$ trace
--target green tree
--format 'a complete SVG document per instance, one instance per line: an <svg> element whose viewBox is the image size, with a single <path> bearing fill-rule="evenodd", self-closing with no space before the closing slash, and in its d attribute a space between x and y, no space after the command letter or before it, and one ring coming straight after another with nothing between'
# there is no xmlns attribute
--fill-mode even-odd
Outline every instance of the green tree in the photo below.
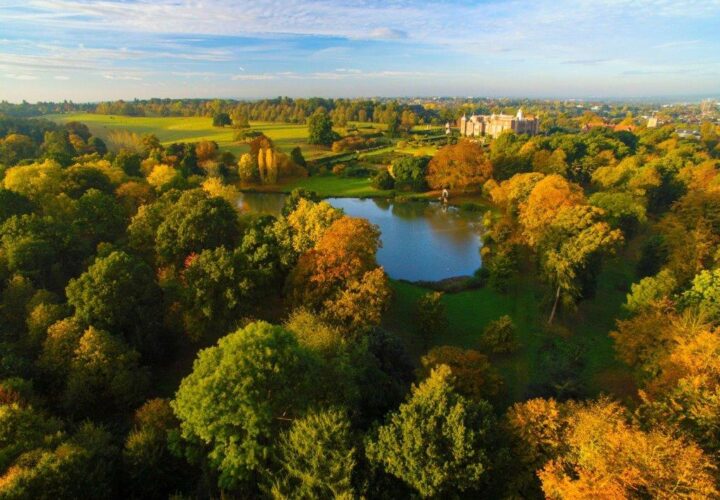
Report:
<svg viewBox="0 0 720 500"><path fill-rule="evenodd" d="M192 373L182 381L172 406L181 423L183 438L202 443L209 449L208 458L211 465L219 471L219 486L232 489L267 467L275 436L290 420L299 415L312 400L308 393L315 362L298 344L293 334L280 327L261 322L257 322L224 337L214 346L200 352L194 364Z"/></svg>
<svg viewBox="0 0 720 500"><path fill-rule="evenodd" d="M87 254L91 254L99 242L104 242L112 243L123 234L127 225L126 213L113 196L102 192L96 189L90 189L81 196L77 203L77 214L72 224L78 238L88 247Z"/></svg>
<svg viewBox="0 0 720 500"><path fill-rule="evenodd" d="M25 196L10 190L0 188L0 224L4 223L9 218L14 215L22 215L32 213L36 206Z"/></svg>
<svg viewBox="0 0 720 500"><path fill-rule="evenodd" d="M308 143L321 145L330 146L335 139L335 134L332 129L333 125L332 121L327 113L323 112L317 112L308 119Z"/></svg>
<svg viewBox="0 0 720 500"><path fill-rule="evenodd" d="M121 169L129 176L139 177L141 174L141 169L140 171L142 157L138 154L132 152L126 149L122 149L115 157L113 161L113 165Z"/></svg>
<svg viewBox="0 0 720 500"><path fill-rule="evenodd" d="M399 159L394 161L391 168L395 181L395 187L400 190L423 191L428 188L426 179L427 169L430 157L422 156L404 156Z"/></svg>
<svg viewBox="0 0 720 500"><path fill-rule="evenodd" d="M240 228L236 210L225 200L217 197L211 198L201 190L194 190L183 193L178 200L169 210L165 218L158 227L155 239L157 253L163 262L179 265L192 253L198 253L205 249L210 249L225 245L234 246L240 235Z"/></svg>
<svg viewBox="0 0 720 500"><path fill-rule="evenodd" d="M103 329L124 334L130 343L144 353L158 355L164 347L161 342L162 295L159 287L155 280L153 270L143 261L124 252L114 251L107 256L99 258L79 277L70 281L66 289L69 304L74 307L76 316L87 324Z"/></svg>
<svg viewBox="0 0 720 500"><path fill-rule="evenodd" d="M587 270L592 258L609 251L622 239L622 233L618 230L611 230L607 223L598 220L602 212L598 208L582 205L576 205L561 209L546 231L540 244L543 253L542 260L543 270L556 291L553 308L547 323L552 323L563 292L567 301L573 301L579 296L581 288L578 281L581 277L581 273Z"/></svg>
<svg viewBox="0 0 720 500"><path fill-rule="evenodd" d="M447 329L448 323L446 308L442 301L443 296L442 292L428 292L418 299L415 309L415 320L418 331L425 345L429 346L433 338L441 337Z"/></svg>
<svg viewBox="0 0 720 500"><path fill-rule="evenodd" d="M135 406L140 402L148 385L149 373L139 365L139 354L128 347L122 340L104 331L89 327L79 339L70 364L65 392L63 397L66 407L70 413L83 416L97 416L110 417Z"/></svg>
<svg viewBox="0 0 720 500"><path fill-rule="evenodd" d="M193 477L193 469L183 460L171 452L170 440L179 427L179 422L173 412L168 400L157 398L146 401L134 414L133 427L125 440L122 457L128 491L133 498L163 498L189 487L189 479L198 479Z"/></svg>
<svg viewBox="0 0 720 500"><path fill-rule="evenodd" d="M0 496L4 498L56 498L60 499L81 498L112 498L117 496L115 470L117 451L112 442L113 438L109 432L91 423L86 423L73 435L52 448L39 448L27 453L8 471L0 479Z"/></svg>
<svg viewBox="0 0 720 500"><path fill-rule="evenodd" d="M188 330L191 338L199 338L214 331L227 331L233 323L239 321L243 313L248 311L259 288L261 274L250 267L243 252L227 250L223 246L216 249L205 250L191 258L182 275L184 284L183 293L183 302Z"/></svg>
<svg viewBox="0 0 720 500"><path fill-rule="evenodd" d="M451 372L447 366L441 365L433 371L426 380L414 388L410 397L366 443L366 454L370 461L383 467L386 472L401 479L414 488L425 498L452 492L461 492L476 486L486 473L489 463L486 447L495 424L491 406L485 402L472 402L457 394L453 388Z"/></svg>
<svg viewBox="0 0 720 500"><path fill-rule="evenodd" d="M221 112L214 114L212 122L213 126L218 127L223 127L227 126L232 125L232 121L228 113Z"/></svg>
<svg viewBox="0 0 720 500"><path fill-rule="evenodd" d="M720 317L720 268L713 270L704 270L694 277L691 288L682 295L682 303L687 307L692 307L697 308L709 321L717 321Z"/></svg>
<svg viewBox="0 0 720 500"><path fill-rule="evenodd" d="M329 409L310 413L302 418L294 421L289 429L281 435L279 447L279 459L286 479L275 487L289 497L296 498L353 498L352 474L356 464L355 451L350 423L344 411L337 409Z"/></svg>
<svg viewBox="0 0 720 500"><path fill-rule="evenodd" d="M516 339L516 328L511 317L507 315L504 315L499 318L489 323L483 331L482 341L482 345L489 349L495 353L503 353L510 352L518 348L518 343Z"/></svg>

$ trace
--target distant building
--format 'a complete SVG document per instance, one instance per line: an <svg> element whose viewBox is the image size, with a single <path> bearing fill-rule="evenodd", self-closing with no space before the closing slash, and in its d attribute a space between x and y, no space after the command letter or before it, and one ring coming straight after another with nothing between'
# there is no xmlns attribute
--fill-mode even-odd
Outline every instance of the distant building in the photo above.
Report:
<svg viewBox="0 0 720 500"><path fill-rule="evenodd" d="M648 118L647 123L647 128L656 128L658 125L658 121L657 117L653 116L653 117Z"/></svg>
<svg viewBox="0 0 720 500"><path fill-rule="evenodd" d="M495 114L489 115L473 115L468 119L464 114L459 123L460 135L468 137L477 137L488 135L495 138L505 131L512 131L518 134L536 135L539 131L539 121L537 117L524 115L520 108L516 115Z"/></svg>

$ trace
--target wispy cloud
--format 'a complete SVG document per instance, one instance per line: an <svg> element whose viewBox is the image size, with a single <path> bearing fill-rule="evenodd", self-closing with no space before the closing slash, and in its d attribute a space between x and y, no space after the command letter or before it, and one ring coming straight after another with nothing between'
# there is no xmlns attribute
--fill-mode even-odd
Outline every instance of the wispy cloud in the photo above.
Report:
<svg viewBox="0 0 720 500"><path fill-rule="evenodd" d="M630 82L662 94L682 90L680 83L650 82L642 76L660 71L680 75L688 64L704 65L710 72L718 69L711 61L720 50L720 40L715 34L720 23L720 0L486 0L482 2L443 0L424 2L413 0L257 0L248 3L235 0L0 0L0 69L6 78L28 77L39 81L30 86L8 82L0 87L0 98L23 97L27 87L40 92L45 81L47 93L66 91L71 85L57 85L58 75L84 82L75 89L79 96L86 87L95 96L111 90L133 92L146 84L177 96L177 92L214 93L237 97L238 88L253 90L252 96L264 95L348 92L376 95L419 92L475 94L485 92L541 92L554 95L553 87L581 94L597 94L618 88L612 79L621 74L628 90ZM717 89L707 72L688 74L687 86Z"/></svg>

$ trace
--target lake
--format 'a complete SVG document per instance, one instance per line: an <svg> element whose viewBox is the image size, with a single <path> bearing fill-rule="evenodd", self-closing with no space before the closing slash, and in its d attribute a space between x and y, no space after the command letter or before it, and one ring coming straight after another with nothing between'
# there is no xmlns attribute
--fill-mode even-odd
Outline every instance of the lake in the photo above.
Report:
<svg viewBox="0 0 720 500"><path fill-rule="evenodd" d="M382 245L377 256L379 262L391 278L415 281L435 281L450 277L471 275L481 266L480 247L481 214L461 211L455 207L444 207L438 202L413 201L396 203L386 199L328 198L328 202L335 207L342 209L348 216L365 218L380 228ZM242 202L250 211L277 215L282 207L285 195L270 193L244 193Z"/></svg>

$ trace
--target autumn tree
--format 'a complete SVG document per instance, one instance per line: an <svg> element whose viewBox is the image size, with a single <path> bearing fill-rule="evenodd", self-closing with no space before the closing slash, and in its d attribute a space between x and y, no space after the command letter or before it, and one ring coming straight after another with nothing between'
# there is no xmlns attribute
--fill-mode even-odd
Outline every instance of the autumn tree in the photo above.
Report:
<svg viewBox="0 0 720 500"><path fill-rule="evenodd" d="M293 265L298 256L312 249L332 224L342 216L342 212L324 201L315 202L305 197L300 197L294 209L285 217L276 222L275 231L286 254L286 262Z"/></svg>
<svg viewBox="0 0 720 500"><path fill-rule="evenodd" d="M481 146L473 141L461 140L455 145L449 145L439 150L428 164L427 177L428 184L434 189L440 189L444 188L465 190L478 190L492 175L492 165L486 157Z"/></svg>
<svg viewBox="0 0 720 500"><path fill-rule="evenodd" d="M376 253L380 244L379 229L364 219L343 217L334 221L311 250L301 255L296 266L291 272L288 278L288 289L291 301L295 304L304 306L316 311L323 311L327 318L352 329L377 324L390 296L384 272L377 266Z"/></svg>
<svg viewBox="0 0 720 500"><path fill-rule="evenodd" d="M558 175L550 175L536 181L533 186L526 200L520 207L519 218L523 228L524 235L531 246L537 245L550 224L554 220L561 209L584 203L584 196L581 188ZM527 179L535 179L527 176Z"/></svg>
<svg viewBox="0 0 720 500"><path fill-rule="evenodd" d="M603 400L576 411L570 417L563 439L564 444L557 458L551 459L538 473L545 496L552 499L585 497L604 498L627 498L642 494L654 498L672 497L699 498L709 498L718 495L713 476L714 467L709 459L695 444L676 438L660 429L642 431L636 426L628 423L621 407L616 403Z"/></svg>
<svg viewBox="0 0 720 500"><path fill-rule="evenodd" d="M444 365L450 368L457 393L473 401L480 401L496 395L498 391L501 381L486 355L472 349L465 350L454 346L436 346L421 357L421 369L417 372L421 380L429 376L431 372L439 366Z"/></svg>

